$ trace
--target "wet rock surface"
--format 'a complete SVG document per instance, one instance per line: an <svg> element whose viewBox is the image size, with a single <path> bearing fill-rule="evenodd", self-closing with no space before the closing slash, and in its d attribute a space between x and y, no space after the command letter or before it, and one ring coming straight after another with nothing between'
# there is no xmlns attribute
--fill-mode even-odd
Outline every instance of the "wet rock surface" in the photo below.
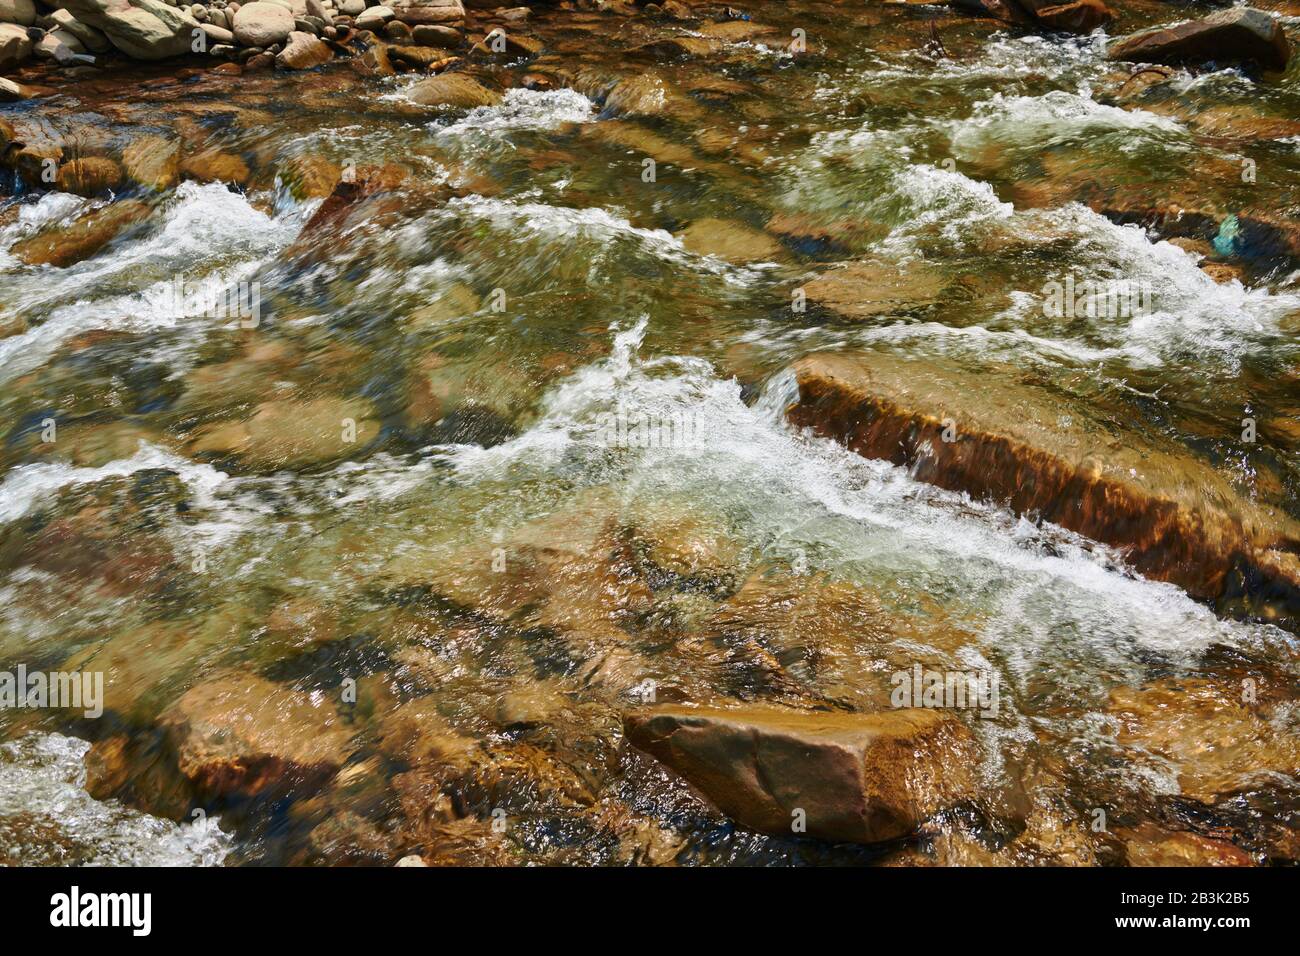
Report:
<svg viewBox="0 0 1300 956"><path fill-rule="evenodd" d="M969 765L975 751L963 727L933 711L911 710L859 715L785 712L774 710L723 710L663 708L624 716L627 740L672 767L734 819L757 830L777 834L803 832L828 840L869 843L891 840L914 831L927 816L970 793Z"/></svg>
<svg viewBox="0 0 1300 956"><path fill-rule="evenodd" d="M937 365L902 362L888 355L810 355L795 368L801 394L789 410L790 420L836 438L856 452L910 466L917 478L978 497L1007 502L1016 513L1031 513L1122 549L1139 572L1178 583L1196 596L1218 601L1240 586L1232 577L1243 572L1259 583L1257 596L1274 617L1295 618L1296 581L1272 563L1271 552L1294 550L1297 525L1283 513L1270 514L1238 496L1227 481L1203 464L1173 448L1156 450L1147 439L1139 456L1132 452L1138 443L1088 423L1084 409L1072 409L1025 389L1003 390L958 370Z"/></svg>

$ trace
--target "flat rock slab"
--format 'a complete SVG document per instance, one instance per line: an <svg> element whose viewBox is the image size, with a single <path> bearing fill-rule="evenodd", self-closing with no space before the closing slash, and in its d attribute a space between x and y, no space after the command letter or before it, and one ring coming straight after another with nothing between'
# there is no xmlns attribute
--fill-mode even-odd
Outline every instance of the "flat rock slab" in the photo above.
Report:
<svg viewBox="0 0 1300 956"><path fill-rule="evenodd" d="M916 479L1009 505L1016 514L1032 514L1103 543L1123 548L1130 564L1146 576L1178 584L1195 597L1213 601L1245 594L1257 612L1279 619L1300 620L1300 577L1291 558L1300 547L1300 525L1285 515L1248 501L1216 470L1177 445L1098 421L1084 405L995 374L978 374L945 362L865 352L812 354L794 364L799 394L786 413L793 423L839 441L858 454L909 467ZM954 440L943 440L946 427Z"/></svg>
<svg viewBox="0 0 1300 956"><path fill-rule="evenodd" d="M747 707L734 710L658 706L624 715L624 731L630 743L670 767L728 816L747 827L774 835L792 836L802 811L807 835L835 841L874 843L904 836L937 811L971 794L973 783L970 769L979 755L969 731L954 715L937 710L905 709L868 714L793 711L769 707Z"/></svg>
<svg viewBox="0 0 1300 956"><path fill-rule="evenodd" d="M1109 45L1106 58L1113 60L1170 64L1216 62L1254 62L1269 70L1285 70L1290 57L1290 45L1279 20L1261 10L1239 7L1195 20L1133 34Z"/></svg>

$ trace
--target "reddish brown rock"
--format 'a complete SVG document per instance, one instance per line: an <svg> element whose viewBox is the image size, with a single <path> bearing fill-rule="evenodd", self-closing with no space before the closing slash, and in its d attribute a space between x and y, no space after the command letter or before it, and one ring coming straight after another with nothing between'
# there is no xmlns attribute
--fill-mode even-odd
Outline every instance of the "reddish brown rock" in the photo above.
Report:
<svg viewBox="0 0 1300 956"><path fill-rule="evenodd" d="M246 187L251 177L251 173L248 166L240 156L213 148L209 148L185 158L181 165L181 173L186 178L205 183L210 182L222 182Z"/></svg>
<svg viewBox="0 0 1300 956"><path fill-rule="evenodd" d="M1140 32L1118 40L1107 49L1107 58L1113 60L1174 64L1214 62L1254 62L1269 70L1285 70L1290 57L1290 44L1279 21L1263 11L1238 7L1195 20Z"/></svg>
<svg viewBox="0 0 1300 956"><path fill-rule="evenodd" d="M1300 526L1283 514L1259 506L1241 496L1225 477L1177 445L1157 445L1147 436L1117 435L1113 427L1094 420L1088 409L1038 389L1016 385L1014 374L976 374L943 362L905 359L878 353L813 354L794 364L800 395L787 411L792 422L836 439L859 454L908 466L916 479L1006 504L1017 514L1033 514L1104 543L1124 548L1129 563L1146 576L1179 584L1195 597L1214 601L1243 591L1254 610L1286 620L1300 618L1300 577L1275 555L1300 549ZM943 440L947 420L954 440Z"/></svg>
<svg viewBox="0 0 1300 956"><path fill-rule="evenodd" d="M1101 0L1073 0L1073 2L1035 7L1033 13L1039 22L1060 30L1076 33L1088 33L1111 20L1114 16Z"/></svg>
<svg viewBox="0 0 1300 956"><path fill-rule="evenodd" d="M1144 823L1133 831L1121 831L1117 834L1125 841L1128 866L1145 867L1198 866L1224 867L1251 866L1254 862L1249 853L1227 842L1184 831L1167 832L1152 824Z"/></svg>
<svg viewBox="0 0 1300 956"><path fill-rule="evenodd" d="M128 179L155 191L164 191L173 187L179 179L180 153L180 139L149 134L137 138L123 152L123 166Z"/></svg>
<svg viewBox="0 0 1300 956"><path fill-rule="evenodd" d="M342 723L329 702L241 671L200 684L185 694L161 716L160 723L176 752L178 769L203 798L266 796L313 789L335 774L348 756L351 733Z"/></svg>
<svg viewBox="0 0 1300 956"><path fill-rule="evenodd" d="M1160 758L1176 773L1183 796L1206 803L1215 803L1223 796L1245 791L1283 775L1292 775L1300 765L1300 739L1290 730L1289 704L1264 676L1252 676L1235 680L1202 678L1164 679L1142 687L1120 687L1112 689L1106 711L1119 723L1118 742L1140 754Z"/></svg>
<svg viewBox="0 0 1300 956"><path fill-rule="evenodd" d="M333 51L321 40L312 34L300 31L295 31L290 33L283 50L276 55L276 63L281 69L292 70L305 70L328 63L333 57Z"/></svg>
<svg viewBox="0 0 1300 956"><path fill-rule="evenodd" d="M490 106L500 102L500 94L485 87L469 76L459 73L451 73L428 78L417 83L407 92L412 101L425 106L467 109L482 106ZM412 47L412 51L425 51L430 48Z"/></svg>
<svg viewBox="0 0 1300 956"><path fill-rule="evenodd" d="M92 156L71 160L60 165L57 177L57 188L63 191L90 197L98 196L119 188L122 181L122 169L114 160L104 157Z"/></svg>
<svg viewBox="0 0 1300 956"><path fill-rule="evenodd" d="M18 259L31 265L48 265L66 267L93 256L127 228L146 219L151 211L145 203L135 200L123 200L86 213L68 225L49 228L14 245L12 252Z"/></svg>
<svg viewBox="0 0 1300 956"><path fill-rule="evenodd" d="M811 713L763 707L728 709L660 707L626 714L623 724L628 741L672 768L726 814L749 828L779 836L802 832L791 825L805 819L807 835L835 841L873 843L904 836L937 811L970 795L973 786L971 768L979 754L966 727L954 718L937 710L906 709L869 714Z"/></svg>

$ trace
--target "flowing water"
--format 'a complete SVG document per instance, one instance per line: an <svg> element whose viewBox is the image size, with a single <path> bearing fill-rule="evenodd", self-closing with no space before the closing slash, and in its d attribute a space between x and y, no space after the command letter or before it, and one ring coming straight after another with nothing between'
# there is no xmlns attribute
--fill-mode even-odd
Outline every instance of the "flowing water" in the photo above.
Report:
<svg viewBox="0 0 1300 956"><path fill-rule="evenodd" d="M1298 68L1266 84L1238 70L1176 74L1170 98L1140 106L1114 98L1124 74L1102 58L1102 37L1026 36L933 8L795 3L748 8L780 41L742 40L707 58L657 62L627 51L657 35L652 21L562 12L534 15L549 50L540 61L479 67L508 91L500 105L440 113L408 99L415 77L361 78L337 64L318 74L176 81L126 76L83 91L70 84L42 119L57 129L195 126L254 169L245 187L187 181L156 197L144 225L87 260L65 267L27 266L6 251L47 224L71 220L95 201L17 188L0 218L0 324L21 321L0 343L0 664L105 670L107 713L95 720L18 709L0 717L0 854L24 862L390 862L413 845L391 836L423 796L382 743L385 714L410 699L431 702L454 731L507 753L525 745L563 765L489 798L457 797L469 844L482 847L497 805L508 815L510 860L561 863L645 860L727 863L902 861L1125 862L1154 826L1228 838L1261 860L1295 860L1300 778L1293 763L1300 647L1287 629L1220 616L1173 585L1142 579L1116 550L929 484L787 425L791 361L818 349L858 348L949 362L1074 398L1142 434L1179 443L1226 474L1244 495L1300 517L1300 283L1286 262L1242 259L1238 276L1218 282L1198 266L1201 254L1089 208L1081 182L1098 181L1155 205L1288 210L1300 185L1300 140L1207 136L1194 118L1213 107L1300 116ZM711 814L644 756L619 748L618 716L649 679L662 700L761 701L868 711L887 707L890 673L913 665L997 674L998 715L974 717L982 795L902 846L866 849L755 835ZM142 789L85 793L81 756L90 741L146 738L185 690L228 672L250 673L321 702L354 742L338 780L261 807L152 805ZM1194 677L1229 686L1260 672L1285 691L1256 745L1282 752L1225 796L1196 797L1166 755L1122 737L1111 691ZM791 292L836 261L864 258L942 289L858 322L791 308ZM354 441L300 442L287 469L220 451L220 428L277 401L285 431L321 400L358 424ZM323 199L288 187L288 162L311 155L341 166L402 166L407 178L335 227L304 231ZM1054 317L1043 309L1045 283L1071 276L1139 282L1153 304L1139 315ZM254 329L177 308L176 277L216 290L256 282L261 318ZM682 230L709 217L761 229L776 216L797 224L752 256L714 256ZM600 101L613 78L657 68L679 98L662 116L618 117ZM566 700L565 718L523 732L494 717L504 694L541 688ZM672 441L610 442L608 424L619 419L674 424ZM774 602L753 625L719 627L742 584ZM563 598L511 592L520 565L548 567ZM663 553L694 544L704 574L675 573ZM567 69L568 84L522 90L520 75ZM1136 6L1127 26L1170 20L1172 7ZM1242 451L1242 417L1257 419L1263 439ZM581 781L582 796L558 796L549 774ZM807 30L809 54L784 49L794 28ZM1107 834L1086 827L1099 806L1112 820Z"/></svg>

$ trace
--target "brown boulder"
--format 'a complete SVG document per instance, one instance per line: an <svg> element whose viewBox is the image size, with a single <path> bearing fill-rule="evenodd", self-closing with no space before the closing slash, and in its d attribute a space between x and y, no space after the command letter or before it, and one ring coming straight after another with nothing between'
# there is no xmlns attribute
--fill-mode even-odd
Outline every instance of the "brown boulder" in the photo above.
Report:
<svg viewBox="0 0 1300 956"><path fill-rule="evenodd" d="M155 191L164 191L175 186L179 178L180 158L180 140L156 135L143 135L124 149L122 156L125 173L130 180Z"/></svg>
<svg viewBox="0 0 1300 956"><path fill-rule="evenodd" d="M290 33L283 50L276 55L276 63L281 69L292 70L305 70L327 63L332 59L333 53L329 46L312 34L300 31L295 31Z"/></svg>
<svg viewBox="0 0 1300 956"><path fill-rule="evenodd" d="M147 218L150 212L149 206L137 200L124 200L86 213L68 225L49 228L14 245L12 252L20 260L30 265L48 265L66 267L95 255L126 228Z"/></svg>
<svg viewBox="0 0 1300 956"><path fill-rule="evenodd" d="M1186 831L1168 832L1150 823L1144 823L1132 831L1120 831L1117 835L1125 840L1127 865L1137 867L1163 867L1182 866L1223 867L1252 866L1253 861L1249 853L1230 843Z"/></svg>
<svg viewBox="0 0 1300 956"><path fill-rule="evenodd" d="M781 257L782 251L780 244L765 233L739 222L714 218L706 218L693 221L679 236L687 249L700 255L715 256L736 265L771 261Z"/></svg>
<svg viewBox="0 0 1300 956"><path fill-rule="evenodd" d="M870 714L808 713L757 706L734 710L660 707L627 714L623 724L628 741L672 768L725 813L743 825L773 835L792 835L801 816L806 820L806 835L837 841L872 843L903 837L938 810L970 794L973 784L969 767L979 755L969 732L957 719L935 710L907 709Z"/></svg>
<svg viewBox="0 0 1300 956"><path fill-rule="evenodd" d="M1033 11L1034 15L1039 22L1060 30L1081 34L1088 33L1111 20L1114 16L1101 0L1073 0L1073 2L1036 7Z"/></svg>
<svg viewBox="0 0 1300 956"><path fill-rule="evenodd" d="M249 673L231 673L192 688L161 716L160 723L176 752L178 768L202 797L273 795L313 788L335 774L349 755L350 732L342 724L329 703Z"/></svg>
<svg viewBox="0 0 1300 956"><path fill-rule="evenodd" d="M63 191L89 197L97 196L119 188L122 181L122 169L114 160L105 157L91 156L71 160L60 165L57 176L57 188Z"/></svg>
<svg viewBox="0 0 1300 956"><path fill-rule="evenodd" d="M1269 70L1285 70L1290 57L1290 44L1279 21L1262 10L1238 7L1195 20L1140 32L1121 39L1107 49L1107 58L1113 60L1173 64L1215 62L1254 62Z"/></svg>
<svg viewBox="0 0 1300 956"><path fill-rule="evenodd" d="M408 93L411 100L425 106L470 109L481 106L491 106L501 101L501 95L485 87L470 77L459 73L449 73L428 78L415 84Z"/></svg>
<svg viewBox="0 0 1300 956"><path fill-rule="evenodd" d="M939 303L948 281L938 270L922 261L912 262L904 270L888 263L868 260L853 262L830 269L802 286L808 302L851 320L872 319L882 315L901 314L931 307Z"/></svg>
<svg viewBox="0 0 1300 956"><path fill-rule="evenodd" d="M251 170L241 157L212 147L185 158L181 165L181 172L185 178L204 183L217 182L246 186L251 178Z"/></svg>
<svg viewBox="0 0 1300 956"><path fill-rule="evenodd" d="M1300 738L1295 735L1288 716L1288 702L1274 698L1268 685L1257 678L1254 685L1205 678L1167 679L1140 688L1122 687L1112 689L1106 711L1119 723L1118 742L1123 746L1156 758L1175 772L1183 796L1206 803L1214 803L1222 796L1244 791L1276 779L1279 775L1292 776L1300 765Z"/></svg>
<svg viewBox="0 0 1300 956"><path fill-rule="evenodd" d="M356 450L365 448L379 433L380 427L373 405L366 400L323 397L308 401L287 400L266 402L260 405L250 419L209 426L196 435L190 446L191 453L238 457L246 466L259 470L270 470L302 468L344 458Z"/></svg>
<svg viewBox="0 0 1300 956"><path fill-rule="evenodd" d="M1179 446L1136 434L1116 435L1113 423L1098 422L1088 408L994 374L976 374L943 362L898 358L877 352L809 355L794 365L800 396L786 411L792 422L838 440L856 453L910 467L916 479L981 498L1004 502L1017 514L1032 514L1102 542L1125 548L1128 561L1144 575L1178 584L1199 599L1216 600L1240 589L1253 611L1282 619L1300 615L1300 578L1275 556L1300 547L1300 526L1280 512L1260 507L1241 496L1226 478ZM947 421L954 440L943 440Z"/></svg>

